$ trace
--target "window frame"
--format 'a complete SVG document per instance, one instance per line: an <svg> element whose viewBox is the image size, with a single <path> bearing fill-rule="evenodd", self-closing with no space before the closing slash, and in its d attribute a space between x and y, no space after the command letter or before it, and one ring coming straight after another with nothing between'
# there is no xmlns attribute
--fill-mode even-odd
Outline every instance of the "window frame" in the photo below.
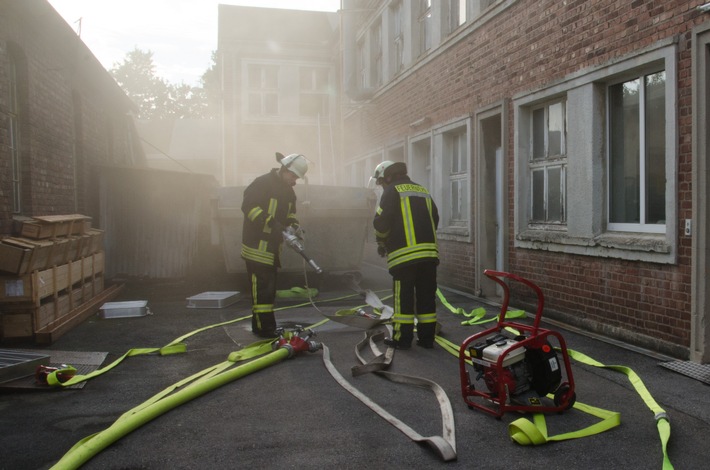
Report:
<svg viewBox="0 0 710 470"><path fill-rule="evenodd" d="M313 119L324 118L328 118L330 115L331 102L329 92L331 81L330 71L329 67L314 65L303 65L298 67L299 79L299 97L298 116L301 118ZM304 113L304 102L307 100L314 100L318 102L321 113L312 114L308 113ZM309 84L305 84L303 80L304 72L310 72L310 77Z"/></svg>
<svg viewBox="0 0 710 470"><path fill-rule="evenodd" d="M280 72L280 66L275 63L250 62L245 65L245 76L246 84L245 88L246 96L246 115L251 118L271 118L281 116L280 100L279 98L280 84L279 76ZM275 86L269 86L269 80L265 73L272 71L276 81ZM275 113L269 113L270 105L266 102L270 98L275 99ZM252 71L258 68L259 74L259 82L254 84ZM259 108L258 112L252 108L253 98L259 99Z"/></svg>
<svg viewBox="0 0 710 470"><path fill-rule="evenodd" d="M558 97L537 105L531 108L532 119L530 121L530 150L529 155L530 187L529 226L564 226L566 222L566 182L567 148L566 135L567 131L566 112L566 100L562 97ZM551 153L550 134L550 108L557 105L562 105L561 118L562 131L560 137L560 153ZM550 172L559 169L559 195L560 217L554 219L550 214L551 196L550 179ZM540 202L536 197L534 174L539 172L543 174L542 206L543 218L536 218L536 202ZM536 125L535 114L542 110L543 114L543 140L542 144L543 154L536 156Z"/></svg>
<svg viewBox="0 0 710 470"><path fill-rule="evenodd" d="M471 175L473 164L472 160L471 117L455 120L432 129L427 130L410 138L408 143L409 163L409 174L413 181L427 186L438 207L440 218L438 233L440 238L464 242L471 242L471 226L473 218L472 207L473 180ZM467 217L460 219L454 219L452 208L452 196L451 187L454 182L458 183L465 182L463 193L463 208ZM458 135L457 140L465 148L457 155L466 163L466 167L452 174L451 169L452 158L451 139Z"/></svg>
<svg viewBox="0 0 710 470"><path fill-rule="evenodd" d="M356 45L357 57L356 61L357 67L357 75L359 84L361 89L367 89L369 86L369 59L367 51L368 47L367 38L364 36L358 40Z"/></svg>
<svg viewBox="0 0 710 470"><path fill-rule="evenodd" d="M443 14L444 24L443 22L444 32L443 36L447 36L453 33L467 23L470 10L469 1L471 0L448 0L443 8L445 8Z"/></svg>
<svg viewBox="0 0 710 470"><path fill-rule="evenodd" d="M417 7L417 25L418 23L417 34L418 56L422 56L432 49L433 37L433 25L432 0L418 0Z"/></svg>
<svg viewBox="0 0 710 470"><path fill-rule="evenodd" d="M463 126L442 134L443 158L446 162L449 171L446 177L446 185L448 197L448 204L446 208L447 216L447 226L452 227L466 227L470 222L470 180L469 175L470 163L470 155L467 129ZM455 203L455 192L457 193L458 203ZM464 212L468 212L465 218L461 216Z"/></svg>
<svg viewBox="0 0 710 470"><path fill-rule="evenodd" d="M378 88L383 84L383 33L382 22L380 18L372 25L370 32L370 45L369 49L370 53L370 86Z"/></svg>
<svg viewBox="0 0 710 470"><path fill-rule="evenodd" d="M608 151L607 168L608 182L606 190L607 194L607 229L611 232L665 233L665 224L655 224L646 222L646 201L648 194L646 187L646 164L645 159L648 141L646 126L648 116L646 112L646 94L645 77L663 72L665 76L665 70L647 68L639 70L636 74L612 81L607 84L606 100L607 110L607 146ZM612 123L611 94L612 87L625 84L635 80L639 80L638 127L639 132L638 149L638 161L639 165L638 200L639 222L612 222L612 164L612 136L611 127ZM667 158L664 154L664 163Z"/></svg>
<svg viewBox="0 0 710 470"><path fill-rule="evenodd" d="M677 122L679 110L677 106L678 66L677 62L678 44L673 38L665 38L639 51L635 51L612 61L564 77L545 87L522 92L513 97L514 153L513 243L516 248L665 264L676 264L679 247L679 218L678 169ZM609 84L646 71L665 70L665 153L666 197L665 206L666 224L663 233L641 232L622 232L608 229L607 222L608 205L607 200L608 159L607 94ZM563 95L567 103L567 187L575 189L567 192L567 226L529 226L528 219L530 176L528 171L531 107Z"/></svg>
<svg viewBox="0 0 710 470"><path fill-rule="evenodd" d="M391 57L391 75L396 76L403 72L405 68L404 60L404 56L406 41L404 30L405 23L404 12L404 4L403 0L396 0L389 5L390 23L392 33L390 37Z"/></svg>

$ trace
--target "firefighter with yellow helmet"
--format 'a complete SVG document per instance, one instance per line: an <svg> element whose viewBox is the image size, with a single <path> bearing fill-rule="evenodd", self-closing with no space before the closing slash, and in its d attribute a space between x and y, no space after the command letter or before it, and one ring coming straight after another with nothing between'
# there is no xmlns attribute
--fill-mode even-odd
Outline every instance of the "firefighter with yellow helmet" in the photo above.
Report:
<svg viewBox="0 0 710 470"><path fill-rule="evenodd" d="M252 332L260 337L274 337L277 326L274 313L274 304L276 293L276 282L277 272L280 267L280 253L283 241L283 232L290 226L297 229L299 223L296 217L296 195L293 188L299 178L304 178L308 168L308 161L303 155L297 154L284 155L277 152L276 157L281 166L255 179L245 190L241 209L244 215L242 238L241 256L245 261L251 289L252 309Z"/></svg>
<svg viewBox="0 0 710 470"><path fill-rule="evenodd" d="M436 232L439 220L438 209L427 189L411 180L407 174L406 164L402 162L384 161L375 168L373 179L384 188L373 221L380 256L386 256L389 271L393 278L394 314L392 318L393 334L385 343L398 349L409 349L413 340L415 319L417 323L417 345L426 348L433 348L436 326L436 313L437 267L439 262Z"/></svg>

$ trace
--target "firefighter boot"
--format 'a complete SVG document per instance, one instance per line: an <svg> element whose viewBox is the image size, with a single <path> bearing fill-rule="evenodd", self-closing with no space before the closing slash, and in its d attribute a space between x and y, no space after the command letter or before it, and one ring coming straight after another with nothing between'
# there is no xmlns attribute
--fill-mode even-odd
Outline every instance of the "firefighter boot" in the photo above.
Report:
<svg viewBox="0 0 710 470"><path fill-rule="evenodd" d="M272 338L276 337L276 323L273 310L272 312L268 312L252 313L252 332L259 337L268 338Z"/></svg>
<svg viewBox="0 0 710 470"><path fill-rule="evenodd" d="M417 326L417 345L424 348L429 349L433 349L436 332L436 323L418 323Z"/></svg>
<svg viewBox="0 0 710 470"><path fill-rule="evenodd" d="M406 350L410 349L413 338L413 325L411 324L397 322L393 322L393 337L384 339L384 343L388 346L393 347L396 349Z"/></svg>

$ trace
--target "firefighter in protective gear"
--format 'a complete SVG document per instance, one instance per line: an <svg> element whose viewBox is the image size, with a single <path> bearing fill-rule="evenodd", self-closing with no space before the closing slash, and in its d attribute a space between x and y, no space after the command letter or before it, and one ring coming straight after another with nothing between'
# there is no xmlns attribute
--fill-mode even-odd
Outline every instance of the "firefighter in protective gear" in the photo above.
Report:
<svg viewBox="0 0 710 470"><path fill-rule="evenodd" d="M283 240L283 232L289 225L297 229L299 224L296 215L296 195L293 189L298 178L304 178L308 168L308 163L305 157L299 154L284 155L277 152L276 157L281 166L257 178L245 189L241 209L244 215L242 238L241 256L245 261L250 282L252 303L252 332L260 337L274 337L277 326L274 314L274 302L276 294L276 280Z"/></svg>
<svg viewBox="0 0 710 470"><path fill-rule="evenodd" d="M427 189L411 180L407 174L406 164L402 162L384 161L376 167L373 178L384 189L373 222L380 256L386 256L389 271L393 278L394 310L393 321L393 337L386 342L399 349L409 349L413 340L415 317L417 322L417 344L425 348L433 348L436 331L436 313L437 267L439 262L436 232L439 220L438 209Z"/></svg>

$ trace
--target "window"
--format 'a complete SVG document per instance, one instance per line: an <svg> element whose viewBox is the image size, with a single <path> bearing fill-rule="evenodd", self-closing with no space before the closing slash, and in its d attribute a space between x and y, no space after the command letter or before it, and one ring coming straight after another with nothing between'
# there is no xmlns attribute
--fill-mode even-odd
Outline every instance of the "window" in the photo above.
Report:
<svg viewBox="0 0 710 470"><path fill-rule="evenodd" d="M368 71L367 67L368 61L366 45L366 41L362 38L357 44L357 56L358 78L358 83L361 89L367 89L369 84L368 79Z"/></svg>
<svg viewBox="0 0 710 470"><path fill-rule="evenodd" d="M531 183L531 193L530 222L538 224L561 224L565 222L565 216L566 180L565 176L566 166L566 117L564 101L555 101L532 110L531 128L531 159L530 163Z"/></svg>
<svg viewBox="0 0 710 470"><path fill-rule="evenodd" d="M466 22L467 14L467 0L450 0L449 7L447 12L448 16L447 20L448 30L447 32L451 33Z"/></svg>
<svg viewBox="0 0 710 470"><path fill-rule="evenodd" d="M19 115L20 111L17 70L17 65L11 53L8 67L9 85L9 148L11 156L12 174L12 195L13 213L17 214L21 212L22 207L21 200L21 166L20 143L20 122Z"/></svg>
<svg viewBox="0 0 710 470"><path fill-rule="evenodd" d="M412 180L427 187L431 191L433 191L431 177L431 139L429 136L417 140L412 143L411 158L409 173Z"/></svg>
<svg viewBox="0 0 710 470"><path fill-rule="evenodd" d="M609 116L609 230L652 232L664 232L666 200L665 109L665 95L666 79L664 71L640 76L624 82L611 85L608 90Z"/></svg>
<svg viewBox="0 0 710 470"><path fill-rule="evenodd" d="M438 207L440 216L439 235L444 239L464 241L470 240L470 225L471 215L470 194L471 190L470 175L470 119L466 118L426 132L411 139L409 145L409 174L412 180L427 187Z"/></svg>
<svg viewBox="0 0 710 470"><path fill-rule="evenodd" d="M278 91L278 66L270 65L248 64L247 78L248 100L248 114L252 116L277 116L279 112Z"/></svg>
<svg viewBox="0 0 710 470"><path fill-rule="evenodd" d="M371 49L370 56L371 54L371 79L370 84L375 87L381 86L383 81L382 74L382 58L383 54L382 47L382 25L379 21L371 28L371 39L370 43Z"/></svg>
<svg viewBox="0 0 710 470"><path fill-rule="evenodd" d="M306 117L325 117L329 115L330 108L329 103L329 72L328 68L322 67L302 67L300 70L300 92L299 115Z"/></svg>
<svg viewBox="0 0 710 470"><path fill-rule="evenodd" d="M392 45L393 49L392 60L392 69L394 74L398 74L403 70L404 64L404 42L403 19L403 6L401 0L392 5L391 9L392 25Z"/></svg>
<svg viewBox="0 0 710 470"><path fill-rule="evenodd" d="M678 45L670 40L650 51L645 50L574 75L547 87L519 94L514 100L515 120L517 125L514 194L514 245L519 248L667 264L676 263L679 251L678 137L678 127L669 124L677 121Z"/></svg>
<svg viewBox="0 0 710 470"><path fill-rule="evenodd" d="M469 213L468 196L468 149L466 128L443 133L443 141L444 159L448 161L448 172L445 176L447 180L448 191L448 218L447 222L449 226L466 227L468 224Z"/></svg>
<svg viewBox="0 0 710 470"><path fill-rule="evenodd" d="M419 29L419 53L423 54L431 48L432 37L432 21L431 0L419 0L419 15L418 19Z"/></svg>

